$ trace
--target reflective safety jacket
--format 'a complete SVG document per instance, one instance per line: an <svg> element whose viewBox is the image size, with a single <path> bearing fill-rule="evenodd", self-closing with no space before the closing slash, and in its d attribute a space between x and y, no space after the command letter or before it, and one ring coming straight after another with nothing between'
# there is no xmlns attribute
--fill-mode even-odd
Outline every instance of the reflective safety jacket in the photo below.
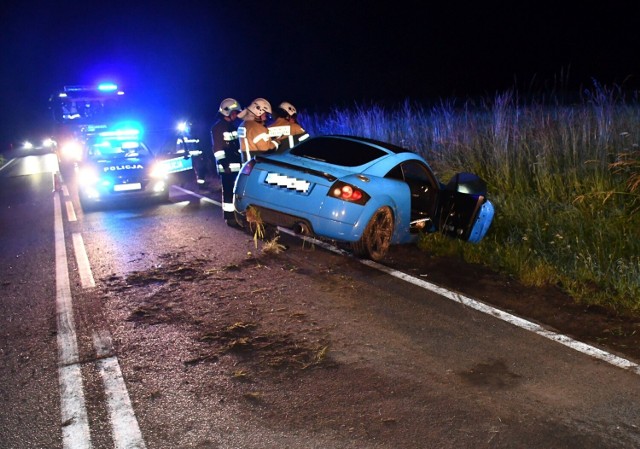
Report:
<svg viewBox="0 0 640 449"><path fill-rule="evenodd" d="M278 143L270 137L268 128L259 122L251 120L245 120L238 128L238 134L243 161L246 162L257 154L268 151L278 149Z"/></svg>
<svg viewBox="0 0 640 449"><path fill-rule="evenodd" d="M211 128L212 149L216 162L216 166L219 176L223 173L236 173L240 171L242 160L239 150L239 143L238 136L234 122L225 120L224 118L220 118Z"/></svg>
<svg viewBox="0 0 640 449"><path fill-rule="evenodd" d="M270 136L279 143L286 142L290 148L302 141L307 139L309 135L298 123L289 121L283 117L279 117L268 127Z"/></svg>

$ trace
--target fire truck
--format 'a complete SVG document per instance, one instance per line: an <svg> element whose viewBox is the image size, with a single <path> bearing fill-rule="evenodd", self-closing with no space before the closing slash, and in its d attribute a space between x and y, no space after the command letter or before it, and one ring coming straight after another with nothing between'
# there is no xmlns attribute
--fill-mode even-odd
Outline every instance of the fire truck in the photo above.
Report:
<svg viewBox="0 0 640 449"><path fill-rule="evenodd" d="M130 111L124 91L113 83L103 83L96 85L75 85L65 86L60 90L52 94L49 99L49 105L53 126L52 132L60 165L64 167L72 166L81 158L84 146L88 137L96 133L106 130L111 125L127 118Z"/></svg>

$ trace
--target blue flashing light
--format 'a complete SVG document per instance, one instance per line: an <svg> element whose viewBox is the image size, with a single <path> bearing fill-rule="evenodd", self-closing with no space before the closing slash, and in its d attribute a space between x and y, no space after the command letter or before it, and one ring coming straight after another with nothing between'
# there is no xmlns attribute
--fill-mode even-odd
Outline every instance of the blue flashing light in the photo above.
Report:
<svg viewBox="0 0 640 449"><path fill-rule="evenodd" d="M98 136L109 139L130 140L142 140L143 130L141 123L134 121L123 121L111 126L106 130L99 132Z"/></svg>
<svg viewBox="0 0 640 449"><path fill-rule="evenodd" d="M127 142L123 142L122 145L122 149L126 150L130 150L139 148L140 146L140 144L139 143L134 141L134 142L129 141Z"/></svg>
<svg viewBox="0 0 640 449"><path fill-rule="evenodd" d="M102 83L98 85L98 90L103 91L115 91L119 88L118 87L116 84L112 83Z"/></svg>
<svg viewBox="0 0 640 449"><path fill-rule="evenodd" d="M184 121L182 121L177 124L176 128L179 132L184 133L189 131L189 126L188 122Z"/></svg>
<svg viewBox="0 0 640 449"><path fill-rule="evenodd" d="M125 129L120 129L112 131L104 131L99 133L99 136L104 137L115 137L134 138L138 137L141 130L135 129L123 128Z"/></svg>

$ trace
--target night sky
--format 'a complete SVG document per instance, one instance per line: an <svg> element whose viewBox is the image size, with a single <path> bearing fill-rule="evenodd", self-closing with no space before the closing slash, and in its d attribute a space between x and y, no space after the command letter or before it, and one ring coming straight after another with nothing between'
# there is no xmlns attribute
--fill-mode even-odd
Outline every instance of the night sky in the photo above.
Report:
<svg viewBox="0 0 640 449"><path fill-rule="evenodd" d="M591 85L593 78L604 85L640 86L640 16L634 2L603 1L594 6L562 6L562 1L513 2L445 2L388 2L373 7L372 2L348 1L261 2L249 1L184 1L162 6L163 2L11 1L1 9L0 68L3 95L0 122L2 146L42 123L49 94L63 85L115 80L137 104L167 119L213 120L219 101L232 96L245 105L255 97L264 97L274 105L286 99L302 110L321 112L332 107L368 103L398 104L406 99L421 101L491 95L514 87L521 91L546 89L555 84L576 90Z"/></svg>

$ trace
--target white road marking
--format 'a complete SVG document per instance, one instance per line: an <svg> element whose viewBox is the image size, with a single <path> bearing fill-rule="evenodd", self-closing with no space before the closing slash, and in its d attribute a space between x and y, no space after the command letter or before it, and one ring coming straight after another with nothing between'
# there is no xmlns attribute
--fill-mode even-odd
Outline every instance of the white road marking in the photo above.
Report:
<svg viewBox="0 0 640 449"><path fill-rule="evenodd" d="M69 200L66 200L65 203L66 207L67 217L69 222L73 222L77 221L77 217L73 206L73 202Z"/></svg>
<svg viewBox="0 0 640 449"><path fill-rule="evenodd" d="M173 184L172 188L173 188L191 196L194 196L206 202L211 203L220 207L222 207L221 203L205 196L183 188Z"/></svg>
<svg viewBox="0 0 640 449"><path fill-rule="evenodd" d="M569 347L575 350L618 367L640 375L640 365L636 363L582 342L573 339L565 335L548 330L537 324L498 309L471 298L401 272L367 259L357 259L363 264L420 287L433 292L439 295L524 329ZM297 237L338 254L351 256L349 253L329 244L307 236L301 236L285 228L277 227L282 232Z"/></svg>
<svg viewBox="0 0 640 449"><path fill-rule="evenodd" d="M55 211L56 259L58 318L58 335L60 359L60 377L63 442L64 449L91 449L90 433L84 397L81 372L78 357L77 339L73 319L72 297L70 289L68 269L60 200L58 195L54 195ZM106 332L94 333L94 345L98 358L96 364L104 385L108 411L110 419L115 449L146 449L144 441L127 391L118 360L114 355L110 334ZM80 233L72 233L72 239L82 287L87 288L94 287L95 283L83 240Z"/></svg>
<svg viewBox="0 0 640 449"><path fill-rule="evenodd" d="M60 200L59 195L54 195L54 226L56 269L56 293L57 335L59 359L59 378L61 402L62 436L64 449L88 449L92 448L82 383L82 376L78 359L78 349L71 300L72 300L70 286Z"/></svg>
<svg viewBox="0 0 640 449"><path fill-rule="evenodd" d="M94 279L82 237L80 233L73 233L72 237L75 255L82 287L87 288L95 287L95 283Z"/></svg>
<svg viewBox="0 0 640 449"><path fill-rule="evenodd" d="M106 331L93 333L94 347L98 357L97 366L104 385L107 401L107 407L111 423L115 449L142 449L146 447L136 418L120 368L117 357L111 355L114 353L110 334ZM86 288L95 287L95 283L83 240L80 233L72 233L72 239L82 287Z"/></svg>
<svg viewBox="0 0 640 449"><path fill-rule="evenodd" d="M93 333L94 346L99 359L97 363L100 374L102 378L107 400L107 405L112 427L112 433L116 449L142 449L146 447L136 418L133 409L117 358L113 355L111 335L106 331L98 333Z"/></svg>

